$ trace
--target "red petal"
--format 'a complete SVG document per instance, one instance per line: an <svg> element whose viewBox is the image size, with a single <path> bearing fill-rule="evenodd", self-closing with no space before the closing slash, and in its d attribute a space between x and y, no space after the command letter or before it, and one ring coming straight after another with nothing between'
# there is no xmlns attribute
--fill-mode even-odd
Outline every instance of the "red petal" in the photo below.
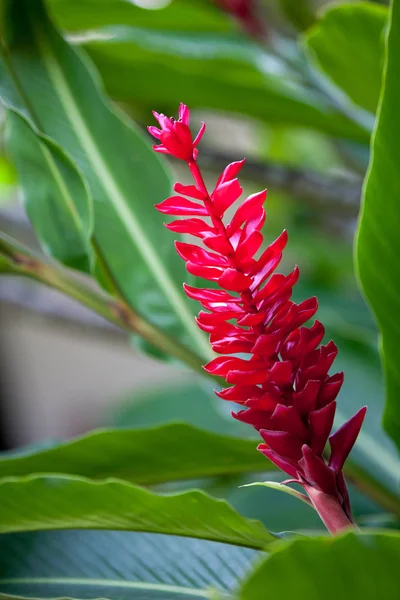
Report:
<svg viewBox="0 0 400 600"><path fill-rule="evenodd" d="M260 434L268 446L278 454L285 458L296 461L300 459L302 455L301 448L302 443L300 439L293 435L285 431L273 431L265 429L260 430Z"/></svg>
<svg viewBox="0 0 400 600"><path fill-rule="evenodd" d="M243 318L238 319L238 325L245 326L252 326L265 322L266 313L264 312L259 312L255 313L250 313L246 314Z"/></svg>
<svg viewBox="0 0 400 600"><path fill-rule="evenodd" d="M171 231L178 233L185 234L190 234L202 238L206 234L213 233L214 229L200 219L193 218L191 219L184 219L176 220L168 224L165 224L165 227Z"/></svg>
<svg viewBox="0 0 400 600"><path fill-rule="evenodd" d="M231 243L225 238L227 237L223 234L216 235L215 233L206 234L203 238L203 242L207 247L220 253L224 255L232 254L233 250Z"/></svg>
<svg viewBox="0 0 400 600"><path fill-rule="evenodd" d="M261 429L266 429L269 425L270 417L269 413L250 408L239 411L238 413L231 412L233 417L241 422L251 425L258 431Z"/></svg>
<svg viewBox="0 0 400 600"><path fill-rule="evenodd" d="M242 192L242 189L237 178L223 183L219 184L212 193L211 197L213 204L213 215L218 218L222 216L225 212L240 196Z"/></svg>
<svg viewBox="0 0 400 600"><path fill-rule="evenodd" d="M226 377L227 383L247 385L256 384L261 384L268 380L268 372L266 368L261 365L259 370L250 370L239 368L230 370Z"/></svg>
<svg viewBox="0 0 400 600"><path fill-rule="evenodd" d="M277 351L280 339L280 331L272 334L267 334L259 336L256 342L252 348L252 353L262 355L266 357L272 357Z"/></svg>
<svg viewBox="0 0 400 600"><path fill-rule="evenodd" d="M216 375L224 377L228 374L231 369L234 368L241 367L243 363L249 362L236 357L217 357L211 361L203 367L207 372Z"/></svg>
<svg viewBox="0 0 400 600"><path fill-rule="evenodd" d="M241 299L234 296L225 291L221 290L202 288L198 288L183 284L184 289L187 295L191 298L199 301L203 300L213 302L241 302Z"/></svg>
<svg viewBox="0 0 400 600"><path fill-rule="evenodd" d="M255 409L259 411L266 411L272 414L276 407L279 400L279 396L276 397L272 394L268 393L263 395L259 397L252 397L247 400L245 404L247 407Z"/></svg>
<svg viewBox="0 0 400 600"><path fill-rule="evenodd" d="M262 395L263 393L262 389L254 385L236 385L231 387L224 389L220 391L215 391L216 395L221 398L228 401L239 402L245 402L250 398L259 394Z"/></svg>
<svg viewBox="0 0 400 600"><path fill-rule="evenodd" d="M208 215L207 211L204 206L194 202L188 200L180 196L171 196L159 204L155 206L160 213L176 216L186 216L199 215L206 216Z"/></svg>
<svg viewBox="0 0 400 600"><path fill-rule="evenodd" d="M222 287L226 289L234 291L239 292L243 291L249 288L252 280L247 276L239 272L232 268L226 268L223 273L218 280L218 284Z"/></svg>
<svg viewBox="0 0 400 600"><path fill-rule="evenodd" d="M331 449L331 454L329 464L337 473L341 471L344 463L352 448L358 436L367 410L367 406L364 406L352 417L338 429L335 433L330 436L329 441Z"/></svg>
<svg viewBox="0 0 400 600"><path fill-rule="evenodd" d="M248 197L241 205L237 210L233 218L227 228L228 237L230 238L241 227L244 222L254 218L265 201L268 192L264 190Z"/></svg>
<svg viewBox="0 0 400 600"><path fill-rule="evenodd" d="M237 317L238 313L237 310L227 310L229 311L224 311L212 313L207 313L201 310L198 316L198 321L204 324L218 324Z"/></svg>
<svg viewBox="0 0 400 600"><path fill-rule="evenodd" d="M218 281L221 276L223 272L223 268L217 267L210 267L198 264L197 262L188 261L186 264L186 268L189 273L198 277L201 277L207 280L214 281Z"/></svg>
<svg viewBox="0 0 400 600"><path fill-rule="evenodd" d="M255 230L250 233L247 238L240 242L236 251L235 258L238 263L241 263L253 257L256 252L258 251L262 244L263 240L263 236L260 232Z"/></svg>
<svg viewBox="0 0 400 600"><path fill-rule="evenodd" d="M308 380L303 390L298 392L293 393L293 403L302 415L303 417L315 409L317 395L319 391L321 384L320 380Z"/></svg>
<svg viewBox="0 0 400 600"><path fill-rule="evenodd" d="M344 372L339 372L326 380L323 384L318 395L317 402L317 407L322 407L328 404L334 400L337 396L343 383L344 379Z"/></svg>
<svg viewBox="0 0 400 600"><path fill-rule="evenodd" d="M279 404L276 407L271 417L271 428L278 431L285 431L305 441L307 440L309 433L301 419L298 412L294 406L286 406Z"/></svg>
<svg viewBox="0 0 400 600"><path fill-rule="evenodd" d="M217 254L208 252L199 246L179 241L175 241L176 250L183 260L198 263L199 265L210 266L218 266L225 267L227 263L227 259Z"/></svg>
<svg viewBox="0 0 400 600"><path fill-rule="evenodd" d="M309 421L311 429L311 448L313 452L319 455L323 452L324 449L333 425L336 407L336 402L332 402L321 409L312 412L309 416Z"/></svg>
<svg viewBox="0 0 400 600"><path fill-rule="evenodd" d="M291 383L292 373L292 365L290 361L281 361L275 363L270 370L269 377L269 381L276 384L280 386L286 386Z"/></svg>
<svg viewBox="0 0 400 600"><path fill-rule="evenodd" d="M241 341L229 339L225 339L223 340L212 343L212 349L216 352L220 354L230 354L243 352L245 353L249 353L252 345L252 343Z"/></svg>
<svg viewBox="0 0 400 600"><path fill-rule="evenodd" d="M178 194L182 194L194 199L204 200L207 196L194 185L184 185L178 182L173 186L174 192L175 190Z"/></svg>
<svg viewBox="0 0 400 600"><path fill-rule="evenodd" d="M217 187L221 183L234 179L237 175L245 163L246 159L230 163L224 170L217 182Z"/></svg>
<svg viewBox="0 0 400 600"><path fill-rule="evenodd" d="M264 455L280 469L292 477L297 477L298 467L289 461L280 456L275 452L269 448L266 444L259 444L257 448Z"/></svg>
<svg viewBox="0 0 400 600"><path fill-rule="evenodd" d="M253 270L252 274L258 273L266 264L270 263L273 258L282 253L286 245L288 240L288 235L285 229L278 238L272 243L268 246L259 259L256 264Z"/></svg>
<svg viewBox="0 0 400 600"><path fill-rule="evenodd" d="M334 497L340 500L337 489L335 472L318 456L313 452L309 446L303 445L302 449L303 457L299 462L304 472L306 480L314 486L318 488L325 493Z"/></svg>

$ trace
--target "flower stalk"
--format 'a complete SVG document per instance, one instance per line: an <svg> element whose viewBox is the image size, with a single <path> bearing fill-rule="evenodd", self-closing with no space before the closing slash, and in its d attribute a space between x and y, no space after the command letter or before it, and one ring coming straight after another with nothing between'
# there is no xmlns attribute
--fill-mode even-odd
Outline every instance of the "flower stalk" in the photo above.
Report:
<svg viewBox="0 0 400 600"><path fill-rule="evenodd" d="M310 326L305 326L315 315L318 305L316 297L297 304L291 300L292 290L300 275L297 267L287 275L275 273L288 239L286 230L264 250L262 229L266 216L264 205L267 194L266 190L253 194L238 204L242 190L237 176L244 164L244 160L229 164L220 176L213 191L208 190L197 162L199 143L205 131L204 122L194 140L189 127L189 109L181 103L178 121L154 112L161 128L149 127L149 132L162 143L153 147L155 151L171 155L186 162L193 179L192 185L174 184L176 194L155 206L161 213L180 218L166 225L172 232L193 236L201 241L203 246L176 240L175 246L191 275L213 282L213 288L184 285L186 294L200 303L203 308L196 319L199 327L210 335L211 348L219 355L204 367L209 374L224 378L229 386L216 393L221 399L239 404L241 408L233 417L254 427L264 441L257 448L291 478L285 482L301 484L329 531L335 533L354 525L346 483L343 474L343 465L356 440L367 409L362 408L337 431L331 434L336 408L336 398L343 382L343 373L328 374L339 350L333 342L321 345L325 332L323 325L317 320ZM325 460L324 451L329 439L330 458ZM228 209L236 207L230 221L226 215Z"/></svg>

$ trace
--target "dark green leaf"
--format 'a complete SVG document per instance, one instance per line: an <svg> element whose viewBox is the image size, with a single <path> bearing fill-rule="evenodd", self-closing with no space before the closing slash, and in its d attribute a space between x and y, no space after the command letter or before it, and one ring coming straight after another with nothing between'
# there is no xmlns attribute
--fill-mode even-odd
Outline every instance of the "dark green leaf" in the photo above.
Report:
<svg viewBox="0 0 400 600"><path fill-rule="evenodd" d="M248 115L267 122L294 124L319 129L333 135L365 142L369 140L370 132L346 118L324 103L321 97L305 87L300 77L291 71L283 61L268 53L253 42L227 34L216 37L209 33L179 33L120 26L108 26L93 34L87 42L84 38L77 38L96 64L109 94L117 100L143 104L148 107L175 107L180 100L194 108L208 108Z"/></svg>
<svg viewBox="0 0 400 600"><path fill-rule="evenodd" d="M387 8L368 2L359 2L352 4L341 4L327 9L322 16L320 21L310 30L305 39L306 44L318 67L324 71L332 81L346 93L354 103L375 114L377 106L381 84L384 53L384 31L388 16Z"/></svg>
<svg viewBox="0 0 400 600"><path fill-rule="evenodd" d="M275 467L256 450L257 442L209 433L184 424L172 424L148 429L124 429L97 431L48 449L0 455L0 477L28 475L34 473L51 473L76 475L98 479L112 477L142 485L152 485L164 482L241 474L242 472L271 470Z"/></svg>
<svg viewBox="0 0 400 600"><path fill-rule="evenodd" d="M2 535L0 539L0 594L30 597L51 598L65 596L89 599L101 598L146 600L208 598L208 589L212 587L221 591L230 591L248 571L258 556L257 551L208 541L142 533L101 531L52 531Z"/></svg>
<svg viewBox="0 0 400 600"><path fill-rule="evenodd" d="M360 279L367 298L375 313L382 336L381 345L387 389L387 401L384 422L386 429L400 448L400 371L398 358L399 350L400 320L400 242L399 231L400 215L399 192L399 174L398 169L400 157L398 140L400 133L400 119L398 115L398 101L399 97L398 76L400 65L400 6L398 0L393 3L391 22L387 48L387 65L380 110L373 142L373 153L364 190L363 204L357 242L357 257Z"/></svg>
<svg viewBox="0 0 400 600"><path fill-rule="evenodd" d="M344 536L329 538L297 539L289 543L284 543L255 569L243 586L239 595L240 600L259 600L265 596L265 590L271 598L281 596L283 591L285 598L294 597L299 600L354 600L359 598L365 600L375 600L380 597L389 600L398 600L398 579L397 572L400 559L400 535L385 533L366 535L357 535L350 533Z"/></svg>
<svg viewBox="0 0 400 600"><path fill-rule="evenodd" d="M8 125L6 135L8 139L8 149L20 175L20 180L24 193L26 210L36 234L46 253L71 267L90 272L92 252L90 242L93 225L93 209L87 187L75 166L58 145L47 138L36 134L22 117L11 111L8 117Z"/></svg>
<svg viewBox="0 0 400 600"><path fill-rule="evenodd" d="M0 481L0 533L56 529L109 529L171 534L223 542L262 550L275 539L259 522L247 519L238 514L227 502L215 499L201 491L191 491L175 494L159 495L138 487L116 480L96 482L83 478L60 476L49 477L41 476L31 476L20 478L5 478Z"/></svg>
<svg viewBox="0 0 400 600"><path fill-rule="evenodd" d="M208 342L193 320L192 305L183 292L184 266L175 251L169 234L163 227L163 218L152 206L170 194L170 181L166 171L146 140L120 115L113 110L102 94L97 77L92 67L61 38L46 17L41 0L8 0L7 59L0 67L0 94L6 105L34 120L37 128L57 142L76 163L86 178L94 201L94 242L108 271L126 300L157 325L180 339L189 332L194 346L205 356L210 354ZM18 87L29 100L29 109L23 103L23 98L10 87L10 77L18 81Z"/></svg>

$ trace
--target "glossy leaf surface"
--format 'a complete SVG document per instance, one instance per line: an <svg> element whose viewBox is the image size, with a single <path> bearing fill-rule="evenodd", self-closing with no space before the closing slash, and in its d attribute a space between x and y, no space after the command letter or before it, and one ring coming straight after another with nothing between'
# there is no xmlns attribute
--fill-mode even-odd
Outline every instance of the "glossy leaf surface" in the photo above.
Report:
<svg viewBox="0 0 400 600"><path fill-rule="evenodd" d="M88 41L79 40L98 68L108 92L116 100L137 103L150 107L160 102L161 89L163 106L174 107L180 100L194 108L207 108L248 115L267 122L295 124L324 131L333 135L365 142L369 139L370 132L321 102L321 98L308 89L282 60L266 52L253 42L227 35L213 37L205 33L179 33L110 25L94 33ZM144 84L137 86L138 80Z"/></svg>
<svg viewBox="0 0 400 600"><path fill-rule="evenodd" d="M190 303L183 294L181 284L184 277L184 270L163 226L163 218L155 213L153 205L167 196L170 190L170 179L160 160L152 153L150 145L136 129L114 110L103 94L96 73L84 57L74 51L60 36L47 18L40 0L7 1L6 41L9 50L7 64L3 61L0 72L0 95L7 106L31 119L39 130L56 141L76 163L85 177L94 201L94 240L108 272L125 299L147 317L180 339L189 332L199 352L205 355L209 352L208 343L194 323ZM11 79L18 81L18 89L23 91L23 98L10 84ZM29 108L24 103L25 97L29 97Z"/></svg>
<svg viewBox="0 0 400 600"><path fill-rule="evenodd" d="M87 187L76 167L60 147L49 139L34 132L26 121L19 115L10 111L7 121L7 146L20 175L20 180L24 193L26 211L45 252L68 266L89 272L93 258L90 242L93 226L93 208Z"/></svg>
<svg viewBox="0 0 400 600"><path fill-rule="evenodd" d="M76 475L97 479L112 477L142 485L152 485L165 482L240 474L244 472L273 470L274 466L256 450L257 442L209 433L184 424L172 424L153 428L134 430L130 429L100 430L44 450L31 450L0 454L0 477L28 475L34 473L52 473Z"/></svg>
<svg viewBox="0 0 400 600"><path fill-rule="evenodd" d="M0 481L0 533L56 529L108 529L162 533L229 543L257 549L265 548L276 539L258 522L241 517L227 502L215 499L201 491L191 491L175 494L159 495L138 487L116 480L96 482L83 478L60 476L56 477L33 476L21 478L5 478Z"/></svg>
<svg viewBox="0 0 400 600"><path fill-rule="evenodd" d="M267 588L269 594L277 596L284 591L286 597L295 597L301 600L327 600L363 598L365 600L375 600L379 597L383 597L387 600L396 600L398 596L398 584L396 574L400 557L400 536L395 534L385 534L357 535L351 533L346 535L332 538L298 539L283 545L269 556L250 576L243 586L239 596L240 600L258 600L263 597Z"/></svg>
<svg viewBox="0 0 400 600"><path fill-rule="evenodd" d="M375 314L382 337L381 346L386 381L387 397L384 426L400 448L400 372L398 358L398 343L400 332L400 289L399 285L400 271L400 249L399 226L400 221L399 178L398 168L400 157L398 141L400 133L400 119L398 115L398 75L400 67L400 3L396 0L392 4L391 21L387 43L387 58L386 71L380 109L373 141L373 151L365 186L357 243L356 254L360 279L366 296Z"/></svg>
<svg viewBox="0 0 400 600"><path fill-rule="evenodd" d="M376 110L380 91L384 57L384 32L387 21L388 13L386 8L369 2L357 2L359 3L339 4L327 9L323 14L320 20L306 35L305 40L308 48L317 65L356 104L374 114Z"/></svg>
<svg viewBox="0 0 400 600"><path fill-rule="evenodd" d="M52 598L63 596L91 599L97 598L149 600L208 598L211 587L223 592L230 591L249 570L258 558L257 551L208 541L153 534L107 531L50 531L0 535L0 596L16 595L28 597Z"/></svg>

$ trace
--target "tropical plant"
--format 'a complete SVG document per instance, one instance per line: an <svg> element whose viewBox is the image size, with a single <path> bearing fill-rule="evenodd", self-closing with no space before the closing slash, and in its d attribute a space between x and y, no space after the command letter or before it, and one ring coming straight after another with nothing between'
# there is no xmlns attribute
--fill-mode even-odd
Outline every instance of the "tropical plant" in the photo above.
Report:
<svg viewBox="0 0 400 600"><path fill-rule="evenodd" d="M4 131L5 159L15 167L27 214L41 249L34 251L5 231L0 238L0 273L33 279L75 299L127 332L144 353L187 366L199 384L165 391L148 405L153 421L131 406L133 427L101 429L48 447L28 448L0 455L0 598L233 598L250 600L284 592L303 598L398 598L396 566L400 556L399 463L394 445L400 446L399 372L397 357L400 286L396 268L399 246L397 75L400 57L400 0L392 0L390 8L370 2L336 4L316 16L310 2L282 2L279 15L266 2L175 0L154 11L124 0L5 0L1 7L0 98L5 111ZM351 287L356 318L339 309L342 290L335 275L342 262L343 236L334 238L334 267L330 272L315 231L341 211L341 227L350 222L355 207L324 183L344 181L336 176L323 180L325 167L332 159L356 181L363 176L371 147L355 241L355 265L361 287L377 321L386 390L383 427L379 424L382 401L374 325ZM282 207L273 214L290 231L303 259L307 249L322 266L300 280L297 266L286 275L275 273L289 239L286 233L265 245L266 191L243 195L237 174L265 172L274 179L268 202L300 197L304 204L293 209L301 225ZM220 112L251 120L250 140L260 148L248 164L230 151L231 162L220 170L222 151L207 148L204 123L195 137L191 134L188 105L200 114L213 112L217 139L229 137L230 129ZM174 164L163 153L185 163L192 181L172 185ZM154 111L159 127L150 126L154 147L144 129L154 107L173 115L180 100L177 120ZM217 412L227 399L239 406L231 423ZM322 321L310 322L318 307L310 289L318 293ZM211 191L207 182L215 170L222 171ZM328 374L336 357L344 373ZM160 423L162 410L180 422ZM333 207L320 209L326 198L338 198ZM320 211L313 230L305 225ZM164 215L178 217L163 228ZM209 385L217 386L215 403L209 392ZM304 148L313 140L310 160Z"/></svg>

